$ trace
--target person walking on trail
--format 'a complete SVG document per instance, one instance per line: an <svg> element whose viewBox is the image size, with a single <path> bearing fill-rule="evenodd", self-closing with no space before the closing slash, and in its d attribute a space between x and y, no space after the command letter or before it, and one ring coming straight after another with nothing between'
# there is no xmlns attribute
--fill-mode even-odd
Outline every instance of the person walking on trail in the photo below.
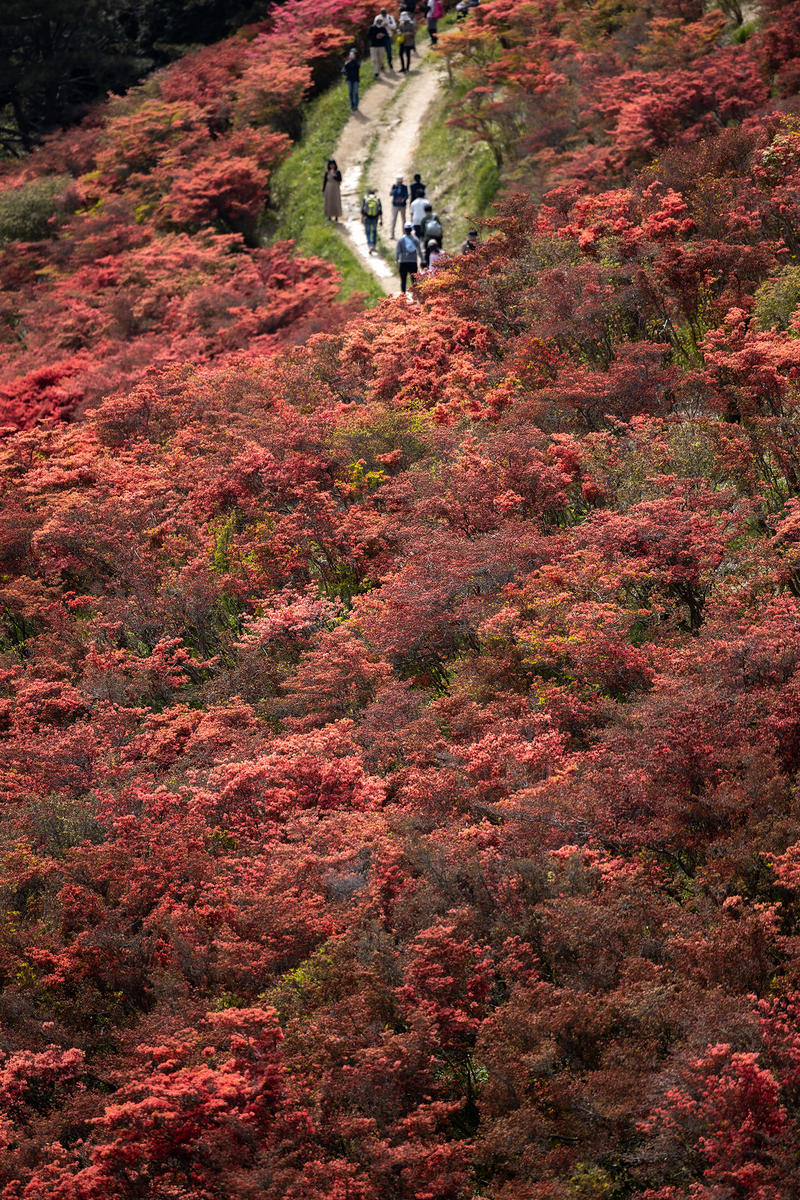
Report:
<svg viewBox="0 0 800 1200"><path fill-rule="evenodd" d="M410 73L410 61L412 50L416 50L416 24L412 15L405 11L401 15L398 35L399 39L400 73Z"/></svg>
<svg viewBox="0 0 800 1200"><path fill-rule="evenodd" d="M337 222L342 215L340 188L342 177L335 160L329 159L324 177L322 190L324 202L324 216Z"/></svg>
<svg viewBox="0 0 800 1200"><path fill-rule="evenodd" d="M439 264L443 263L447 257L437 242L432 238L427 245L427 269L429 273L433 273Z"/></svg>
<svg viewBox="0 0 800 1200"><path fill-rule="evenodd" d="M418 196L412 199L410 206L410 218L416 235L420 238L422 237L422 223L425 216L426 207L430 207L430 203L425 196ZM414 186L412 183L412 191Z"/></svg>
<svg viewBox="0 0 800 1200"><path fill-rule="evenodd" d="M418 270L418 256L422 253L419 241L413 233L411 222L405 222L403 235L398 241L396 247L396 262L399 269L402 293L406 294L407 282L409 278L413 282Z"/></svg>
<svg viewBox="0 0 800 1200"><path fill-rule="evenodd" d="M374 188L369 188L362 200L361 213L364 225L370 256L376 252L377 236L377 229L379 222L382 226L382 204Z"/></svg>
<svg viewBox="0 0 800 1200"><path fill-rule="evenodd" d="M416 173L410 186L410 198L412 203L419 197L425 198L427 191L426 185L422 183L420 174Z"/></svg>
<svg viewBox="0 0 800 1200"><path fill-rule="evenodd" d="M470 229L468 232L467 239L462 243L461 250L461 254L468 254L477 248L479 241L479 236L478 231L474 229Z"/></svg>
<svg viewBox="0 0 800 1200"><path fill-rule="evenodd" d="M357 111L359 106L359 94L360 62L355 48L350 50L342 70L347 82L350 106L351 111Z"/></svg>
<svg viewBox="0 0 800 1200"><path fill-rule="evenodd" d="M404 184L402 176L398 176L395 183L391 189L392 216L391 231L391 237L394 238L396 223L399 217L402 225L404 224L406 215L406 206L408 199L408 187Z"/></svg>
<svg viewBox="0 0 800 1200"><path fill-rule="evenodd" d="M393 15L391 15L385 7L380 10L379 15L388 31L390 35L394 33L397 28L397 23Z"/></svg>
<svg viewBox="0 0 800 1200"><path fill-rule="evenodd" d="M443 244L443 230L437 214L433 212L432 205L428 202L425 203L425 211L421 227L421 237L423 244L427 244L428 240L432 238L436 240L440 246Z"/></svg>
<svg viewBox="0 0 800 1200"><path fill-rule="evenodd" d="M444 16L444 9L442 0L429 0L427 15L427 26L431 43L434 47L438 42L438 20Z"/></svg>
<svg viewBox="0 0 800 1200"><path fill-rule="evenodd" d="M392 48L392 44L397 27L397 23L392 15L388 13L387 8L382 8L378 16L381 20L386 34L386 42L385 46L388 65L388 70L393 72Z"/></svg>
<svg viewBox="0 0 800 1200"><path fill-rule="evenodd" d="M382 18L377 16L367 32L370 49L370 56L375 76L378 80L383 65L386 47L386 32L383 26Z"/></svg>

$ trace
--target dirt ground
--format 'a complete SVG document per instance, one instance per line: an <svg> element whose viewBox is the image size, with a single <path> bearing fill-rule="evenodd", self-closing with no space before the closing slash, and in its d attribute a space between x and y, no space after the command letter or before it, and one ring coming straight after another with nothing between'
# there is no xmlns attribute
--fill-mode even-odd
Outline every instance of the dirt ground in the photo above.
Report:
<svg viewBox="0 0 800 1200"><path fill-rule="evenodd" d="M414 172L414 157L427 111L440 86L439 70L427 58L428 42L419 44L419 57L412 57L411 73L407 76L384 70L379 80L363 95L358 112L353 113L339 140L333 155L343 175L341 190L343 212L342 233L360 260L375 276L388 295L399 294L399 276L379 253L370 257L360 214L363 174L369 165L364 185L375 186L382 201L384 226L379 231L387 245L394 245L390 236L391 222L390 188L399 174L409 184ZM393 65L399 66L396 54Z"/></svg>

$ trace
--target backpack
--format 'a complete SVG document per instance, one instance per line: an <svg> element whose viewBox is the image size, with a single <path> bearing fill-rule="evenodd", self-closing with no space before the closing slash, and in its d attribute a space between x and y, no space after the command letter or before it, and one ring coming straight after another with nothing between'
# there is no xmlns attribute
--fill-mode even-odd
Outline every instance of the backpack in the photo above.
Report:
<svg viewBox="0 0 800 1200"><path fill-rule="evenodd" d="M374 195L368 195L365 200L365 212L368 217L374 218L378 216L379 204L378 197Z"/></svg>
<svg viewBox="0 0 800 1200"><path fill-rule="evenodd" d="M438 218L434 216L430 220L425 223L424 234L425 238L431 238L440 239L443 234L443 230Z"/></svg>

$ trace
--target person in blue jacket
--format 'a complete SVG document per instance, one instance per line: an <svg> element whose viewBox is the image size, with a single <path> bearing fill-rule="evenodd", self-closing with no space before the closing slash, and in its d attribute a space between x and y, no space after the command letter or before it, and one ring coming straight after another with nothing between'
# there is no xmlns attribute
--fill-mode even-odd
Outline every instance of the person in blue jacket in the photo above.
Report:
<svg viewBox="0 0 800 1200"><path fill-rule="evenodd" d="M391 188L391 202L392 208L391 237L395 237L395 228L398 217L400 218L401 224L405 224L406 210L406 206L409 194L408 188L403 181L402 176L398 176L395 183Z"/></svg>

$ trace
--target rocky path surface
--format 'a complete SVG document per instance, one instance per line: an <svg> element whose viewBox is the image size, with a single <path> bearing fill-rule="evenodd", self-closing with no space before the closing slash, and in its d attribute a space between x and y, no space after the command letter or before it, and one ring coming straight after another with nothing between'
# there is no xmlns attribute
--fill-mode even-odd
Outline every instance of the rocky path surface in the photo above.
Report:
<svg viewBox="0 0 800 1200"><path fill-rule="evenodd" d="M373 273L389 296L400 293L397 271L379 254L369 254L360 212L363 174L369 165L365 185L375 187L381 199L384 213L384 226L379 231L387 245L391 244L391 212L390 189L397 175L403 175L405 182L409 183L414 171L414 157L427 111L439 88L439 72L427 54L429 44L424 42L419 45L419 57L413 57L409 76L384 71L375 83L363 96L358 111L353 113L339 140L333 155L342 171L341 191L343 214L340 230L363 265Z"/></svg>

